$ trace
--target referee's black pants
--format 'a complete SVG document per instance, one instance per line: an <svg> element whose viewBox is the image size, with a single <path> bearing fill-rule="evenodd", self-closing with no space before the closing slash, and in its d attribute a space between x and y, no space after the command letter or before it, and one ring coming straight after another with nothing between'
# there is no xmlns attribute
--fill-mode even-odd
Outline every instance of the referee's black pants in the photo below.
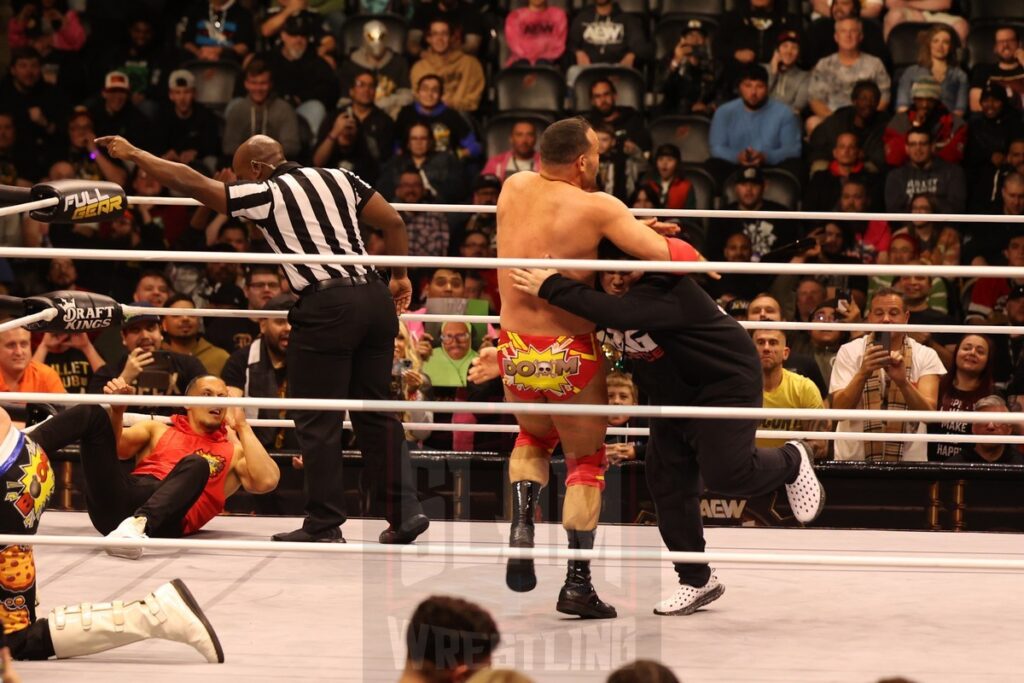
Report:
<svg viewBox="0 0 1024 683"><path fill-rule="evenodd" d="M758 448L754 443L757 420L681 419L651 419L650 436L645 455L645 474L656 509L661 537L670 551L703 552L705 548L700 502L703 485L715 493L747 498L769 493L794 478L800 465L800 456L796 447L787 445L777 448ZM699 587L706 583L710 574L709 565L676 563L675 568L681 583ZM746 404L751 407L761 407L759 399Z"/></svg>
<svg viewBox="0 0 1024 683"><path fill-rule="evenodd" d="M337 287L304 293L290 311L291 330L287 352L288 396L298 398L388 400L398 323L394 301L385 283L373 278L367 284ZM296 434L303 457L306 500L304 530L316 534L346 521L342 475L342 411L294 411ZM354 411L350 414L359 450L371 479L381 483L386 520L393 525L423 511L416 496L404 431L397 413Z"/></svg>

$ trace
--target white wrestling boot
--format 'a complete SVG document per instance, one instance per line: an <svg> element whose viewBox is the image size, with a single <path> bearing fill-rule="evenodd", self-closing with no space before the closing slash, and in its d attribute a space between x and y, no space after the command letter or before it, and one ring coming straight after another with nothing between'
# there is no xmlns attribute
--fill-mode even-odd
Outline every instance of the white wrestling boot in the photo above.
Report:
<svg viewBox="0 0 1024 683"><path fill-rule="evenodd" d="M129 517L122 521L115 530L107 534L107 538L144 539L148 537L145 532L147 521L146 517ZM109 555L134 560L141 558L144 549L140 547L109 547L104 550Z"/></svg>
<svg viewBox="0 0 1024 683"><path fill-rule="evenodd" d="M718 580L713 569L707 583L701 587L695 587L687 585L680 585L676 592L656 605L654 609L655 614L665 616L683 616L692 614L702 607L716 600L724 594L725 588Z"/></svg>
<svg viewBox="0 0 1024 683"><path fill-rule="evenodd" d="M61 659L97 653L144 640L156 638L184 643L197 650L211 663L223 663L224 655L216 633L185 584L178 578L159 587L140 601L95 604L85 603L79 605L58 607L48 614L48 625L56 657Z"/></svg>
<svg viewBox="0 0 1024 683"><path fill-rule="evenodd" d="M813 469L810 446L801 441L790 441L786 444L795 446L800 453L801 459L797 477L792 483L785 486L790 506L796 520L803 524L807 524L815 520L820 514L825 504L825 492Z"/></svg>

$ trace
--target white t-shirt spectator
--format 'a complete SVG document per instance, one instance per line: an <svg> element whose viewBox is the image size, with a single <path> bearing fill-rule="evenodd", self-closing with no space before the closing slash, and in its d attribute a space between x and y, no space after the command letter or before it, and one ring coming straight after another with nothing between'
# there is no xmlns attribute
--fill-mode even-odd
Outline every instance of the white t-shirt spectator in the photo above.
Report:
<svg viewBox="0 0 1024 683"><path fill-rule="evenodd" d="M834 393L847 387L860 368L865 348L866 336L841 345L835 360L831 376L829 392ZM910 382L916 384L920 378L929 375L946 375L946 370L935 351L908 338L911 349L912 361L908 376ZM864 444L860 441L836 441L835 456L837 460L865 460ZM903 452L903 461L927 461L927 444L923 442L906 443ZM864 432L864 426L862 421L838 421L837 432ZM927 433L926 423L919 423L917 433ZM883 382L888 381L888 376L883 374ZM883 383L883 390L887 390L887 385Z"/></svg>

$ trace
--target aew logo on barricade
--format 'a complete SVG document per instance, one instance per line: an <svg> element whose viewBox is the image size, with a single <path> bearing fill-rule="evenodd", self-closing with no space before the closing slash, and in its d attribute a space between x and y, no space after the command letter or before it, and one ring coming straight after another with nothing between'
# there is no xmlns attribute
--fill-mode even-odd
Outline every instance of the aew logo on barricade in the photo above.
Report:
<svg viewBox="0 0 1024 683"><path fill-rule="evenodd" d="M89 307L79 307L73 298L57 297L56 303L61 312L61 320L66 330L72 332L95 330L109 327L115 318L116 307L112 305L97 305Z"/></svg>
<svg viewBox="0 0 1024 683"><path fill-rule="evenodd" d="M107 194L97 188L66 195L64 199L63 209L65 213L75 207L70 217L72 221L104 216L124 209L123 196Z"/></svg>

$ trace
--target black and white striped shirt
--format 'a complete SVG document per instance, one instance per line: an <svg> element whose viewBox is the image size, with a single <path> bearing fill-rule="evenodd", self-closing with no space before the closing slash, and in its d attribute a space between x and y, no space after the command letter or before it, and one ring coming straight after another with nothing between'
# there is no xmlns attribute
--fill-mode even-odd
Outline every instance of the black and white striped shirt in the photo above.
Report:
<svg viewBox="0 0 1024 683"><path fill-rule="evenodd" d="M261 228L273 250L280 254L346 255L366 255L366 251L359 223L359 214L376 191L356 175L346 170L304 167L294 162L280 165L267 180L260 182L240 182L227 185L227 208L230 216L250 219ZM373 272L373 268L357 265L349 266L305 264L283 264L293 291L300 292L314 282L348 276L361 276Z"/></svg>

